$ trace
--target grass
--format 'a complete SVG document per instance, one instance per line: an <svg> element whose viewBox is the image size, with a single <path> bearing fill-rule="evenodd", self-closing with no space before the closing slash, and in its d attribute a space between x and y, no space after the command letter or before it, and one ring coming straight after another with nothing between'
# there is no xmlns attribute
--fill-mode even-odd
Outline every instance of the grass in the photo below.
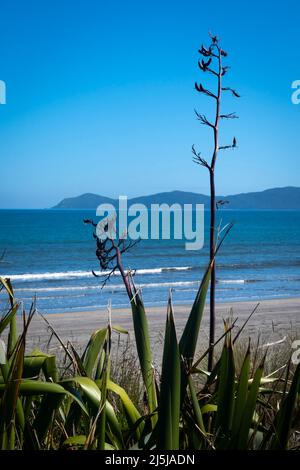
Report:
<svg viewBox="0 0 300 470"><path fill-rule="evenodd" d="M284 449L300 447L299 436L300 409L299 405L300 367L291 363L289 341L266 348L258 342L248 346L242 336L237 337L230 318L225 322L223 335L216 346L217 355L215 365L211 373L207 372L207 351L199 357L195 355L210 272L209 266L201 284L181 337L177 338L171 296L167 308L162 363L158 371L153 367L146 311L137 291L135 295L136 303L133 308L135 319L135 343L129 343L126 331L112 324L110 318L106 327L93 332L84 350L79 352L71 343L64 347L64 363L55 355L36 350L25 355L26 340L35 309L34 303L28 314L23 313L23 330L17 332L16 317L19 307L14 297L13 287L8 279L0 279L2 291L9 297L10 309L0 320L0 335L8 334L7 348L0 347L0 449L99 449L155 449L162 450L191 449ZM112 353L112 337L114 346Z"/></svg>

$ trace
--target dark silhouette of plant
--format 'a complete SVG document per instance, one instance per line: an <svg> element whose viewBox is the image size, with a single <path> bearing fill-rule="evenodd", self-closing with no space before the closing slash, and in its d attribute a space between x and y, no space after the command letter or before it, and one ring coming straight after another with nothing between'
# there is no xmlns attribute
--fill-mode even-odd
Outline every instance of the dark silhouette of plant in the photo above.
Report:
<svg viewBox="0 0 300 470"><path fill-rule="evenodd" d="M150 341L148 322L140 290L135 285L133 279L134 271L124 269L121 256L141 240L131 241L124 236L115 239L115 221L112 217L109 221L104 219L99 224L95 224L91 219L85 219L83 223L90 224L94 227L93 235L96 240L96 255L99 261L101 270L104 271L109 270L102 283L102 288L117 269L120 273L130 302L137 350L146 393L149 412L153 414L151 420L153 427L157 421L157 417L154 413L157 408L157 397L155 376ZM93 271L94 276L99 276Z"/></svg>
<svg viewBox="0 0 300 470"><path fill-rule="evenodd" d="M210 163L192 146L193 159L195 163L205 167L209 171L210 181L210 260L212 264L210 291L210 325L209 338L210 350L208 358L208 370L211 371L213 366L213 354L215 338L215 297L216 275L215 255L216 239L216 210L228 202L220 200L216 201L215 184L215 167L219 151L236 148L237 144L235 136L229 145L219 145L219 125L221 120L226 119L235 119L239 117L234 113L221 114L221 102L222 94L227 92L231 93L234 97L239 98L240 96L233 88L222 86L223 78L230 68L226 65L223 65L223 60L228 54L221 48L218 37L210 35L211 42L208 48L202 45L198 52L202 58L198 62L198 66L202 72L212 75L217 81L216 91L210 91L201 84L195 83L195 88L199 93L212 99L215 105L215 112L214 119L210 121L206 116L195 110L196 116L200 123L211 128L213 135L213 150Z"/></svg>
<svg viewBox="0 0 300 470"><path fill-rule="evenodd" d="M124 270L122 262L121 255L126 252L139 242L139 240L133 241L128 240L124 237L115 240L112 236L112 232L114 225L114 220L110 220L102 226L101 231L103 233L107 233L107 237L101 237L94 229L93 236L96 240L96 255L99 261L101 270L104 271L108 270L108 273L103 277L102 288L114 273L119 270L127 292L130 301L132 300L133 296L132 290L129 278L132 274L132 272ZM91 219L85 219L83 223L92 225L96 230L97 226ZM99 277L93 270L92 272L95 277Z"/></svg>

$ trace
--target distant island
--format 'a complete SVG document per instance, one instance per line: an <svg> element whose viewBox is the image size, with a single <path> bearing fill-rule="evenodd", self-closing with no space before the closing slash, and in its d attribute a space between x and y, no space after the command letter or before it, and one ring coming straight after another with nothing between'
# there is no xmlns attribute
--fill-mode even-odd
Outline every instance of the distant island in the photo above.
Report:
<svg viewBox="0 0 300 470"><path fill-rule="evenodd" d="M273 188L258 192L243 193L234 195L220 196L216 197L218 201L223 201L222 205L222 209L256 210L300 210L300 188L296 187L283 187L281 188ZM168 192L164 192L151 195L137 197L128 199L128 204L138 203L142 203L148 207L152 204L159 204L166 203L170 205L175 203L184 204L204 204L207 209L209 208L209 196L185 191L172 191ZM96 209L100 204L105 203L117 204L117 200L107 197L91 193L87 193L76 197L66 198L51 209Z"/></svg>

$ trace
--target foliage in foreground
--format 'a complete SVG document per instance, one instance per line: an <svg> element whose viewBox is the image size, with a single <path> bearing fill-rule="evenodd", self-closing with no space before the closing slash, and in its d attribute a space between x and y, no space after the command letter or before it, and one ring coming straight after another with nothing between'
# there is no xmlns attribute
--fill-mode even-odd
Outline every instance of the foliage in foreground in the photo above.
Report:
<svg viewBox="0 0 300 470"><path fill-rule="evenodd" d="M56 357L36 350L29 355L25 354L26 337L34 311L34 305L27 316L23 312L23 332L18 336L16 317L19 307L14 297L13 289L9 280L0 278L1 290L6 291L10 302L10 309L0 320L0 338L8 331L7 347L0 341L0 449L157 449L161 450L192 449L283 449L297 447L297 426L299 422L300 365L293 371L290 363L285 366L285 375L277 372L264 376L264 361L252 368L250 346L244 356L240 373L235 366L235 356L238 334L233 338L233 325L227 320L223 337L218 340L223 345L220 357L211 373L205 370L207 352L195 362L194 358L210 275L210 266L204 276L181 338L177 339L171 297L168 302L160 383L156 382L152 362L146 313L139 292L135 289L135 301L132 305L136 343L145 392L145 404L142 410L133 403L126 390L111 379L111 334L127 334L121 328L112 326L109 320L107 327L94 331L81 357L72 346L65 350L70 362L68 370L63 375L59 374Z"/></svg>

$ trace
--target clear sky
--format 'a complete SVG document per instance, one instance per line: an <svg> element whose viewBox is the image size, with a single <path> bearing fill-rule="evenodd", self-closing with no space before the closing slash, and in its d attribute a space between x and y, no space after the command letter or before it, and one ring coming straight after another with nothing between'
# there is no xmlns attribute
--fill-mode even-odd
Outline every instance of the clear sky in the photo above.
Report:
<svg viewBox="0 0 300 470"><path fill-rule="evenodd" d="M89 192L110 196L126 195L133 196L175 189L209 193L207 170L192 163L191 144L195 145L209 159L211 148L211 133L196 121L193 109L210 113L206 99L194 90L194 81L206 80L197 67L198 49L202 42L206 43L208 30L218 34L228 54L230 69L225 82L239 91L242 96L241 100L225 99L224 111L236 111L241 119L223 123L222 144L230 143L233 136L237 137L238 149L222 153L217 168L217 194L231 194L288 185L300 186L299 139L300 107L291 103L291 83L300 78L299 0L280 2L265 0L244 1L154 0L150 1L54 0L11 0L1 4L0 52L0 79L5 81L7 88L7 105L0 105L0 208L42 208L54 205L63 198Z"/></svg>

